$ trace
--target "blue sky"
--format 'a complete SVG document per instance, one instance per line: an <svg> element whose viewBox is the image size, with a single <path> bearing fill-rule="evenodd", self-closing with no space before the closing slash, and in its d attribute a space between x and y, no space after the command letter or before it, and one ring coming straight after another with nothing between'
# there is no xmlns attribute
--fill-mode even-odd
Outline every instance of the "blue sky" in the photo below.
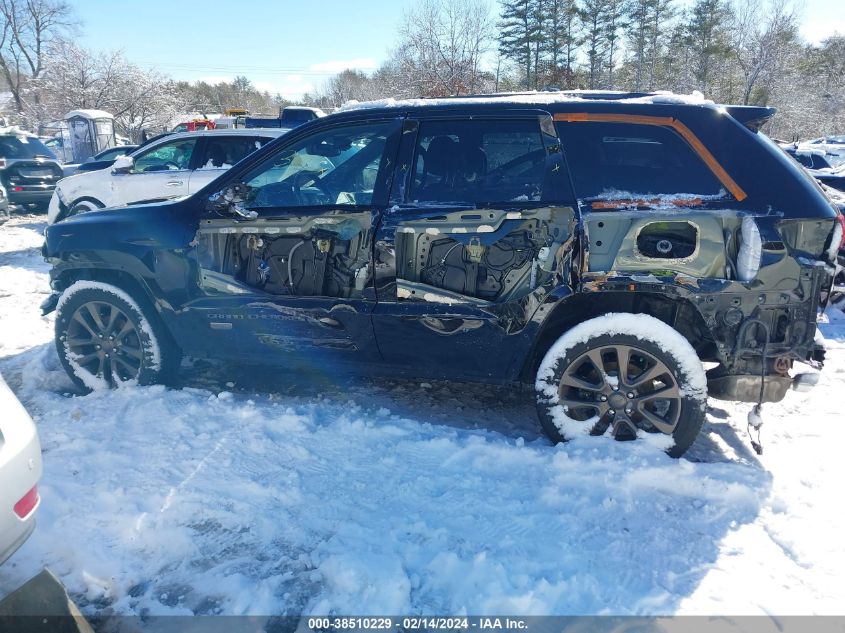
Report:
<svg viewBox="0 0 845 633"><path fill-rule="evenodd" d="M124 10L126 5L109 0L70 0L82 24L79 43L94 49L122 49L130 60L140 65L155 67L177 79L214 81L229 80L236 75L246 75L258 88L292 98L320 86L333 74L348 67L369 71L377 67L386 57L395 40L395 28L414 0L369 0L365 2L346 0L239 0L223 2L184 0L143 0L135 5L138 10ZM804 0L802 32L809 40L818 41L836 31L845 34L845 0Z"/></svg>

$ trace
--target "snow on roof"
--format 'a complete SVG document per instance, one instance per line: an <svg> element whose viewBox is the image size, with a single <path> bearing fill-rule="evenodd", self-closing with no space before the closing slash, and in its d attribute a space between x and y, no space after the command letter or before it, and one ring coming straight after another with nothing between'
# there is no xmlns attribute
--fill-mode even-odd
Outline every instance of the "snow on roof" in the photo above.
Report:
<svg viewBox="0 0 845 633"><path fill-rule="evenodd" d="M629 93L613 91L574 90L572 91L509 93L464 97L395 99L390 98L366 102L351 100L343 104L337 111L351 111L363 109L388 108L406 108L443 105L447 104L468 106L487 103L510 103L530 105L548 105L558 103L568 103L580 101L595 101L590 95L619 95L619 98L608 100L617 103L638 103L710 105L715 102L706 99L698 90L688 95L677 94L666 91L660 91L637 97L623 97Z"/></svg>
<svg viewBox="0 0 845 633"><path fill-rule="evenodd" d="M72 110L65 115L65 119L77 116L90 119L106 118L111 119L115 117L110 113L105 111L92 109L81 109L77 110Z"/></svg>
<svg viewBox="0 0 845 633"><path fill-rule="evenodd" d="M667 104L694 105L711 105L715 103L711 100L705 99L704 95L699 91L695 90L690 94L677 94L670 91L656 91L649 95L642 97L621 100L626 103L644 103Z"/></svg>

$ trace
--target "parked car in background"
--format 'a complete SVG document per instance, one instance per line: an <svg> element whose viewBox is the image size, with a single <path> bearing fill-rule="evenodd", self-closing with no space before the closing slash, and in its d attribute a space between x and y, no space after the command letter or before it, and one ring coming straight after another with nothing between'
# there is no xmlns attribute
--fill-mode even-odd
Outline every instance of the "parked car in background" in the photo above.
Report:
<svg viewBox="0 0 845 633"><path fill-rule="evenodd" d="M182 196L199 190L233 165L268 142L283 134L284 130L230 130L178 133L165 136L140 148L128 155L116 159L111 168L74 175L60 182L50 202L47 222L52 223L79 213L147 200Z"/></svg>
<svg viewBox="0 0 845 633"><path fill-rule="evenodd" d="M845 145L845 135L830 135L828 136L820 137L807 142L811 144L826 144L841 145Z"/></svg>
<svg viewBox="0 0 845 633"><path fill-rule="evenodd" d="M37 485L42 473L41 448L36 428L29 415L0 374L0 461L0 564L10 557L26 540L35 528L35 515L40 502Z"/></svg>
<svg viewBox="0 0 845 633"><path fill-rule="evenodd" d="M106 149L82 163L75 166L75 173L91 171L95 171L111 167L115 160L121 156L129 155L139 147L138 145L124 145Z"/></svg>
<svg viewBox="0 0 845 633"><path fill-rule="evenodd" d="M57 183L64 175L61 167L50 150L35 136L18 130L0 131L0 183L5 189L8 203L13 209L30 210L42 210L46 209Z"/></svg>
<svg viewBox="0 0 845 633"><path fill-rule="evenodd" d="M845 191L845 145L826 145L791 144L783 147L785 151L795 158L816 179L826 185L840 191Z"/></svg>
<svg viewBox="0 0 845 633"><path fill-rule="evenodd" d="M184 132L190 132L214 130L216 126L214 121L205 117L203 118L195 118L178 124L170 131L175 133Z"/></svg>
<svg viewBox="0 0 845 633"><path fill-rule="evenodd" d="M45 248L54 293L43 305L45 313L56 309L56 348L69 377L82 389L169 380L184 353L264 366L278 364L324 381L346 371L503 384L521 383L534 390L541 423L553 442L588 433L626 440L653 435L674 456L691 446L704 422L707 397L753 402L782 400L790 386L806 386L818 374L797 372L796 362L820 368L824 352L815 340L817 313L828 299L840 229L832 203L804 171L758 130L775 110L749 106L718 106L672 94L538 93L361 104L301 126L248 158L190 197L80 216L47 228Z"/></svg>
<svg viewBox="0 0 845 633"><path fill-rule="evenodd" d="M249 128L262 127L292 129L307 122L319 119L327 115L321 109L303 106L288 106L281 109L278 117L271 117L258 115L248 116L244 116L244 127Z"/></svg>
<svg viewBox="0 0 845 633"><path fill-rule="evenodd" d="M5 189L1 184L0 187L0 224L5 223L10 217L8 200Z"/></svg>

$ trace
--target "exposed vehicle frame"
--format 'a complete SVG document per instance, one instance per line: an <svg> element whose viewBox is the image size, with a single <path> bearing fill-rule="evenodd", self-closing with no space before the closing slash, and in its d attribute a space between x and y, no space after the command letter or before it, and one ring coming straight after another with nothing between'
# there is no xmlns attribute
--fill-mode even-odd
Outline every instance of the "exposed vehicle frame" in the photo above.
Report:
<svg viewBox="0 0 845 633"><path fill-rule="evenodd" d="M814 181L757 130L775 111L764 108L663 103L646 95L530 95L413 101L389 107L361 107L306 124L251 156L190 199L80 217L48 229L45 254L54 265L51 275L55 295L44 307L51 311L62 292L82 281L110 284L128 293L155 324L145 336L164 348L258 364L282 363L320 372L353 371L531 385L556 342L576 325L613 313L644 314L678 332L701 360L716 364L706 378L709 396L753 402L781 400L796 378L789 373L795 360L820 368L823 356L814 339L817 310L826 303L833 276L834 208ZM459 120L533 121L543 133L543 158L550 199L481 205L417 203L407 192L414 186L414 148L425 122ZM250 173L280 150L322 129L364 123L389 127L386 169L380 168L371 205L299 208L291 212L253 216L242 183ZM620 123L664 130L692 149L722 187L718 196L630 195L586 198L575 193L568 140L575 126ZM456 249L467 254L453 264L471 279L481 261L502 244L529 257L496 281L497 290L449 288L422 270L430 249L444 264ZM305 256L343 267L332 282L294 291L293 260L299 268ZM250 260L250 251L276 244L278 265L262 283L250 276L265 259ZM653 242L692 235L693 251L668 258L652 250ZM637 352L663 364L658 342ZM627 347L614 338L614 354ZM672 388L683 396L683 383Z"/></svg>

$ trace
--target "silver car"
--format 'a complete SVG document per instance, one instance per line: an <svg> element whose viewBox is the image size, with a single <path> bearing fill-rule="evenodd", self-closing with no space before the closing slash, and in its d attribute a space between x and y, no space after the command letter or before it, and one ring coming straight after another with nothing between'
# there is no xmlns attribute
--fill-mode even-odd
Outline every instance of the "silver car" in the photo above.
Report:
<svg viewBox="0 0 845 633"><path fill-rule="evenodd" d="M0 564L9 558L27 539L35 528L35 517L40 501L37 485L42 473L41 448L35 425L27 412L0 375Z"/></svg>

